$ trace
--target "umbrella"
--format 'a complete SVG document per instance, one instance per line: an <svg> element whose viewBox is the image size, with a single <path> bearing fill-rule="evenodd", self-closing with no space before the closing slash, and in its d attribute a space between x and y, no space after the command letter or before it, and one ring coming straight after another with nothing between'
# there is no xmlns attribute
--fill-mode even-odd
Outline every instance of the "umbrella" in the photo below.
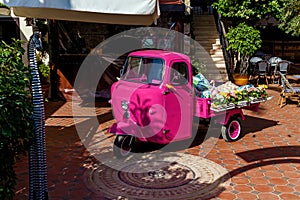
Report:
<svg viewBox="0 0 300 200"><path fill-rule="evenodd" d="M159 4L158 0L118 0L90 0L86 1L80 0L0 0L0 2L12 8L15 15L18 16L33 18L40 18L61 20L76 21L89 22L113 24L136 25L151 25L160 16Z"/></svg>

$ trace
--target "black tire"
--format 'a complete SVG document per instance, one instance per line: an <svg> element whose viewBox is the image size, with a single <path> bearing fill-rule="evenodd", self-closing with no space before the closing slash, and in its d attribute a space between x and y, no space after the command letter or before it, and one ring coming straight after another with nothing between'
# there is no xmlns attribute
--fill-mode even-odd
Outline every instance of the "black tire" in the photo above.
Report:
<svg viewBox="0 0 300 200"><path fill-rule="evenodd" d="M224 140L228 142L232 142L238 140L240 138L242 130L242 128L241 124L240 119L233 117L231 117L226 125L223 125L221 129L222 136Z"/></svg>
<svg viewBox="0 0 300 200"><path fill-rule="evenodd" d="M113 151L116 158L124 158L129 156L132 152L134 146L135 140L136 139L132 136L128 135L117 135L114 141Z"/></svg>

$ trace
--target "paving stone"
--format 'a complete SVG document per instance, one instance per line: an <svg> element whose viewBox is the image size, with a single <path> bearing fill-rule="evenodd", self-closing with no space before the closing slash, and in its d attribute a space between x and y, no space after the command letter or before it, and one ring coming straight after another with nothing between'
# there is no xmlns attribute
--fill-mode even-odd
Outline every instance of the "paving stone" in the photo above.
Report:
<svg viewBox="0 0 300 200"><path fill-rule="evenodd" d="M228 175L223 182L227 181L231 184L226 184L219 188L212 184L204 185L210 189L199 191L200 196L205 196L214 199L226 200L239 199L300 199L300 173L299 152L300 133L299 128L300 109L294 104L289 104L280 109L277 104L279 94L277 86L271 85L267 92L275 98L265 103L261 103L259 111L256 113L245 109L246 120L242 122L244 136L237 141L229 143L220 138L213 141L208 140L179 152L195 156L198 159L189 159L179 171L173 170L178 179L170 178L173 188L153 194L153 199L163 197L171 199L172 195L185 200L200 200L193 195L195 190L205 187L201 183L189 184L188 188L179 187L180 183L186 183L184 178L192 175L186 172L191 168L196 171L199 154L203 154L208 161L210 167L219 166L227 170ZM77 108L81 113L72 120L72 102L45 102L46 110L46 137L48 173L49 199L59 200L66 199L80 200L85 199L93 200L100 199L128 199L139 200L141 196L145 196L151 192L151 187L158 187L168 184L147 184L142 189L137 186L145 176L124 174L120 176L113 175L109 169L95 171L94 175L105 176L107 181L111 183L111 188L119 188L119 190L111 190L109 197L101 187L91 190L90 185L92 178L98 185L105 185L101 180L94 178L98 176L89 176L90 171L99 169L99 159L102 155L112 159L111 146L115 137L105 131L114 121L111 114L111 106L102 102L96 102L96 113L100 122L96 136L92 136L99 151L92 155L84 145L77 132L76 123L85 123L90 120L89 113L93 108L83 105ZM15 200L28 199L29 190L28 185L28 160L27 156L21 156L15 167L18 179L17 183ZM212 172L206 169L201 172L202 180L212 181ZM207 144L212 145L212 151L207 148ZM122 195L125 193L130 194L132 198ZM189 194L191 198L186 198Z"/></svg>

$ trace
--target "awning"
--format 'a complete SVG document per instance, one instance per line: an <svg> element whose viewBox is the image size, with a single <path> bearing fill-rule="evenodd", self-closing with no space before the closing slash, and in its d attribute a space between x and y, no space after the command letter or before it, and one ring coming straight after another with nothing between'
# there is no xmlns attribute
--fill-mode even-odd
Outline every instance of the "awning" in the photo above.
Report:
<svg viewBox="0 0 300 200"><path fill-rule="evenodd" d="M89 22L113 24L136 25L151 25L160 16L159 4L158 0L0 0L1 3L13 8L14 14L18 16L33 18L40 18L61 20L76 21Z"/></svg>

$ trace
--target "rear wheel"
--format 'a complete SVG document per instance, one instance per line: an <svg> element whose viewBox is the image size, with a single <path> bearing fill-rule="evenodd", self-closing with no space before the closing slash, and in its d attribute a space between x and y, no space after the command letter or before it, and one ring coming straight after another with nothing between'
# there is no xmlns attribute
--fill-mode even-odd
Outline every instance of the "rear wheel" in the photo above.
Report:
<svg viewBox="0 0 300 200"><path fill-rule="evenodd" d="M241 124L239 119L237 118L231 118L227 124L222 126L221 131L223 139L228 142L232 142L238 140L241 134Z"/></svg>
<svg viewBox="0 0 300 200"><path fill-rule="evenodd" d="M132 152L135 141L135 138L133 136L127 135L117 135L114 141L113 151L115 156L118 158L124 158L130 155L131 151Z"/></svg>

